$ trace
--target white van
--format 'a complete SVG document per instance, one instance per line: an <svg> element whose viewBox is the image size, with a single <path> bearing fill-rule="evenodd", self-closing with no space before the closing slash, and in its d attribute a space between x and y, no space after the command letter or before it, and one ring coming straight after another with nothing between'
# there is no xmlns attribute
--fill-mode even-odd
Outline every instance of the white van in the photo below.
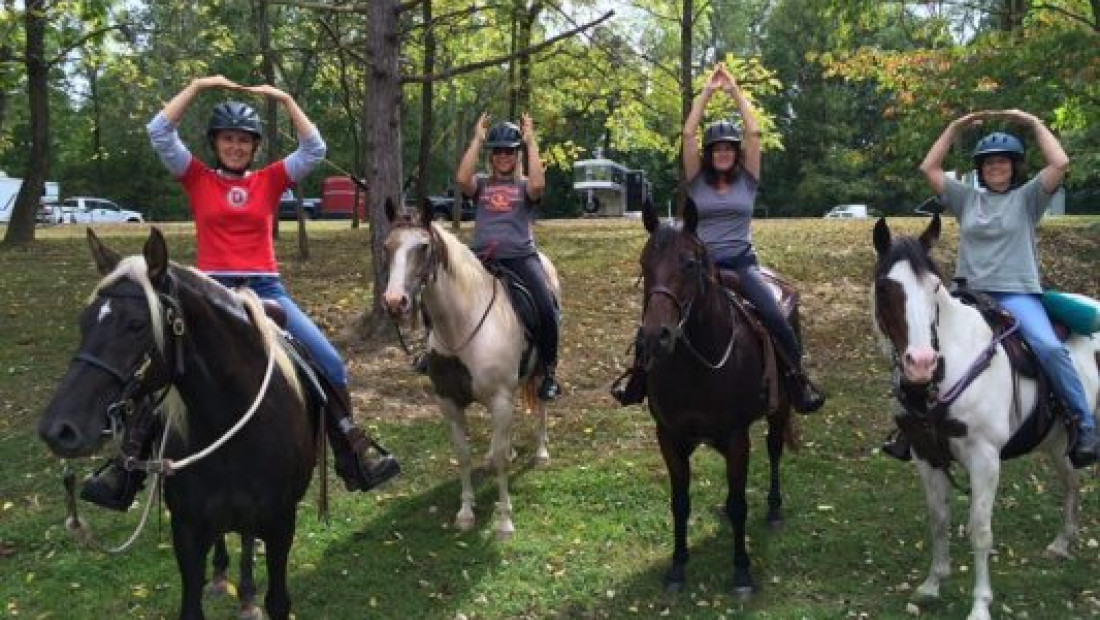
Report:
<svg viewBox="0 0 1100 620"><path fill-rule="evenodd" d="M829 219L835 218L846 219L866 219L868 216L868 209L867 205L859 204L848 204L844 205L839 205L835 206L823 216Z"/></svg>

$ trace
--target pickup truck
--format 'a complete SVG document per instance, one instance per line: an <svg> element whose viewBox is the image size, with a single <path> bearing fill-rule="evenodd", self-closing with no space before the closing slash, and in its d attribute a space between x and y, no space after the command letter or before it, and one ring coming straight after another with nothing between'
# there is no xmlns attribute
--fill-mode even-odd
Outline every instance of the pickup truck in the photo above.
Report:
<svg viewBox="0 0 1100 620"><path fill-rule="evenodd" d="M454 201L454 196L449 192L447 195L435 196L429 196L428 199L432 207L433 219L440 220L451 220ZM472 201L463 197L461 203L461 221L468 221L474 220L476 216L476 208Z"/></svg>
<svg viewBox="0 0 1100 620"><path fill-rule="evenodd" d="M58 203L43 206L43 214L39 217L52 223L79 223L84 224L107 223L141 223L145 221L141 213L121 208L114 202L106 199L93 197L70 197Z"/></svg>

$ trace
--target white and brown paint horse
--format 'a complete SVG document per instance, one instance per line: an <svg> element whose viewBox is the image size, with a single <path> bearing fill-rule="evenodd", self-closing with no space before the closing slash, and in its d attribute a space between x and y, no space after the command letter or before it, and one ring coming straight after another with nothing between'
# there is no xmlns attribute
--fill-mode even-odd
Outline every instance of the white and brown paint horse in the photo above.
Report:
<svg viewBox="0 0 1100 620"><path fill-rule="evenodd" d="M461 505L456 517L456 526L464 532L473 528L475 523L470 447L467 432L466 408L473 402L480 402L490 413L493 432L487 460L491 460L496 470L499 495L497 537L508 538L514 533L511 501L508 489L508 465L512 455L511 440L516 389L523 386L525 400L537 417L535 464L543 465L549 462L545 407L534 395L542 373L536 353L523 357L527 345L523 326L505 289L462 241L433 223L430 208L421 209L418 221L406 215L399 217L392 202L386 202L386 214L393 226L384 244L390 272L384 299L391 314L407 314L418 294L433 326L428 343L428 371L441 412L450 426L452 441L460 469ZM561 298L556 269L544 255L540 256L555 297Z"/></svg>
<svg viewBox="0 0 1100 620"><path fill-rule="evenodd" d="M999 481L1002 451L1041 397L1035 380L1015 376L1004 347L997 341L985 371L970 370L973 363L997 336L977 309L958 300L947 291L930 252L940 233L940 219L936 215L920 237L893 237L884 219L879 220L872 235L877 255L874 288L874 317L880 333L888 339L904 390L928 386L933 408L938 405L944 423L954 430L945 441L950 461L956 461L968 471L971 489L969 531L974 557L974 588L970 620L988 619L992 596L988 560L992 544L991 516ZM933 559L928 576L916 592L917 600L937 600L941 583L950 573L949 543L950 525L947 469L933 466L918 448L915 461L923 483L930 519ZM1066 455L1066 433L1062 424L1055 424L1040 445L1051 455L1065 491L1062 528L1045 550L1049 556L1068 557L1078 529L1079 480ZM1074 335L1067 343L1095 412L1100 381L1097 365L1100 339ZM966 386L959 381L976 372L980 373ZM944 393L955 396L948 405Z"/></svg>

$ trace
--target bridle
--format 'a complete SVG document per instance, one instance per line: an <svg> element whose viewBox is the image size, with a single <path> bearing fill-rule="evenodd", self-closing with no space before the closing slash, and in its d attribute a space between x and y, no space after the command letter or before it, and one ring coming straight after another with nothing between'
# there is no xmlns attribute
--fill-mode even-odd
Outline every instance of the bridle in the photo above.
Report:
<svg viewBox="0 0 1100 620"><path fill-rule="evenodd" d="M645 324L645 318L650 306L650 301L657 295L666 297L672 301L677 310L678 318L677 324L671 330L672 343L683 342L688 351L704 366L712 370L718 370L725 366L731 355L736 337L734 303L726 296L727 306L730 312L731 322L730 336L723 354L717 362L707 360L689 338L685 327L690 319L696 298L698 294L706 291L708 284L715 285L716 283L708 281L707 274L708 270L703 267L709 264L704 253L701 258L698 254L693 258L699 262L696 286L686 303L682 302L678 296L667 286L660 284L650 287L645 296L642 314L642 323Z"/></svg>

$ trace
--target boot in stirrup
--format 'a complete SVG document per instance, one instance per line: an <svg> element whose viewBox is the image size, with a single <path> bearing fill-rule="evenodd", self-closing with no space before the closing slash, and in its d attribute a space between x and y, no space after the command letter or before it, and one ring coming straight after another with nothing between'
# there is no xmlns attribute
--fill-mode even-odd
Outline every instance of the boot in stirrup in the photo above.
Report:
<svg viewBox="0 0 1100 620"><path fill-rule="evenodd" d="M355 425L351 418L350 395L345 386L334 386L331 400L327 409L332 425L339 430L339 437L333 437L332 445L334 453L336 473L344 480L346 489L350 491L366 491L374 489L398 475L400 471L400 467L396 459ZM372 449L380 455L376 458L372 458L369 453Z"/></svg>
<svg viewBox="0 0 1100 620"><path fill-rule="evenodd" d="M791 399L791 403L795 410L801 413L811 413L821 408L825 403L825 397L802 370L798 369L787 374L789 395Z"/></svg>
<svg viewBox="0 0 1100 620"><path fill-rule="evenodd" d="M899 429L892 432L883 443L881 450L885 454L903 462L908 462L912 458L910 441L905 433Z"/></svg>
<svg viewBox="0 0 1100 620"><path fill-rule="evenodd" d="M152 436L156 427L157 416L150 403L144 401L131 420L124 442L120 450L120 455L106 464L84 481L80 494L81 499L104 508L124 512L131 506L138 492L143 488L146 472L142 470L128 469L124 463L130 459L147 459L151 451Z"/></svg>
<svg viewBox="0 0 1100 620"><path fill-rule="evenodd" d="M1095 427L1082 427L1078 420L1077 436L1073 447L1069 453L1069 457L1074 468L1079 469L1087 467L1097 462L1100 458L1100 438Z"/></svg>

